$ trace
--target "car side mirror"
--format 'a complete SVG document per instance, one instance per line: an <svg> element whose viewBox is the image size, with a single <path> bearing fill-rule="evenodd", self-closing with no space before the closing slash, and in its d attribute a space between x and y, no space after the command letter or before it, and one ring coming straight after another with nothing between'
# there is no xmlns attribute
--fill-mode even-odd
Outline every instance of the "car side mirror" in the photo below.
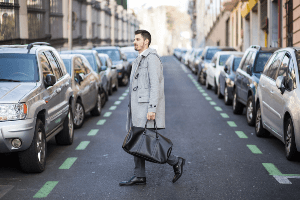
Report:
<svg viewBox="0 0 300 200"><path fill-rule="evenodd" d="M229 72L228 71L228 67L229 66L225 65L224 70L225 73Z"/></svg>
<svg viewBox="0 0 300 200"><path fill-rule="evenodd" d="M278 76L276 80L276 84L277 88L281 91L281 94L283 94L286 88L285 87L285 76Z"/></svg>
<svg viewBox="0 0 300 200"><path fill-rule="evenodd" d="M252 69L251 65L247 65L246 67L246 71L251 77L252 75Z"/></svg>
<svg viewBox="0 0 300 200"><path fill-rule="evenodd" d="M105 71L107 68L108 67L104 65L102 66L101 67L101 71Z"/></svg>
<svg viewBox="0 0 300 200"><path fill-rule="evenodd" d="M52 74L47 74L45 78L45 87L47 88L54 85L56 82L56 77Z"/></svg>

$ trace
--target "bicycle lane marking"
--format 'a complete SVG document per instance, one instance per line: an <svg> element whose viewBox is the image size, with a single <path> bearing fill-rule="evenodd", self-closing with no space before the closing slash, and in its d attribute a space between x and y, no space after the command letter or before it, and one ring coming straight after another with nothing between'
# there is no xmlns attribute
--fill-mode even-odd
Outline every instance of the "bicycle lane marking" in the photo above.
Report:
<svg viewBox="0 0 300 200"><path fill-rule="evenodd" d="M47 182L46 182L42 188L32 197L35 198L43 198L47 197L50 193L55 187L58 183L60 181L49 181Z"/></svg>
<svg viewBox="0 0 300 200"><path fill-rule="evenodd" d="M289 179L295 178L296 179L300 179L300 174L282 174L278 169L273 163L262 163L262 164L264 167L269 173L269 175L273 176L278 182L278 183L283 184L292 184Z"/></svg>

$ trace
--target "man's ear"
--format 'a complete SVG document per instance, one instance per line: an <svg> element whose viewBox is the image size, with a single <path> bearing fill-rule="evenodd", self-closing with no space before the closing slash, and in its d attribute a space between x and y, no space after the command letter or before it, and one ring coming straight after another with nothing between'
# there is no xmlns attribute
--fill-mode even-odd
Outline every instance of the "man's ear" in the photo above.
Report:
<svg viewBox="0 0 300 200"><path fill-rule="evenodd" d="M147 38L145 41L146 45L150 46L149 45L149 40Z"/></svg>

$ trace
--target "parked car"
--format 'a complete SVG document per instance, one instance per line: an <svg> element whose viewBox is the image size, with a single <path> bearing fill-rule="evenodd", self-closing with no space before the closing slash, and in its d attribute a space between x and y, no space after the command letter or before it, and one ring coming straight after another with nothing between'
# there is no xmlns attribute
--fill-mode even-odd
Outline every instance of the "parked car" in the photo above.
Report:
<svg viewBox="0 0 300 200"><path fill-rule="evenodd" d="M199 82L203 85L207 84L206 83L206 70L208 66L208 63L210 63L212 59L216 52L223 51L235 51L237 50L231 47L226 47L210 46L206 46L204 49L200 58L200 62L198 66L198 70L197 75L198 82Z"/></svg>
<svg viewBox="0 0 300 200"><path fill-rule="evenodd" d="M127 48L123 47L122 49L121 47L121 52L125 55L129 64L129 68L130 70L129 75L130 75L132 67L132 64L134 60L138 57L138 52L129 48Z"/></svg>
<svg viewBox="0 0 300 200"><path fill-rule="evenodd" d="M255 100L254 102L257 86L258 84L265 65L272 53L279 48L261 48L263 47L253 45L246 50L244 55L236 72L234 89L233 98L233 114L242 114L244 108L246 105L246 115L247 123L252 127L255 123L255 114L256 116L255 107Z"/></svg>
<svg viewBox="0 0 300 200"><path fill-rule="evenodd" d="M64 63L67 70L71 77L71 84L73 91L74 102L73 111L73 117L74 127L78 128L82 127L85 118L85 114L89 112L94 116L99 116L102 110L101 96L101 92L100 90L101 86L98 80L98 73L94 72L85 56L78 54L62 54L61 57Z"/></svg>
<svg viewBox="0 0 300 200"><path fill-rule="evenodd" d="M190 60L189 63L189 67L195 75L196 73L197 75L198 68L199 62L200 64L200 60L201 58L200 57L203 51L203 49L196 49L193 54L193 55Z"/></svg>
<svg viewBox="0 0 300 200"><path fill-rule="evenodd" d="M219 79L218 96L219 98L224 97L224 101L225 105L229 105L232 103L233 95L234 82L237 69L244 54L244 53L240 52L242 53L236 53L230 56L225 63L224 70L223 69L220 73Z"/></svg>
<svg viewBox="0 0 300 200"><path fill-rule="evenodd" d="M183 58L182 56L182 63L186 65L187 67L189 65L188 60L189 62L189 59L192 54L194 50L195 49L191 49L187 50L187 51L184 56Z"/></svg>
<svg viewBox="0 0 300 200"><path fill-rule="evenodd" d="M292 160L298 156L296 152L300 150L300 127L299 122L300 88L299 80L300 60L300 47L294 48L284 48L276 51L269 60L265 67L258 85L256 99L256 107L257 111L255 127L255 132L258 137L266 136L271 133L285 144L285 152L287 160Z"/></svg>
<svg viewBox="0 0 300 200"><path fill-rule="evenodd" d="M102 70L101 68L102 64L100 58L99 60L98 53L94 50L73 50L69 51L61 51L60 54L79 54L84 55L89 62L91 67L92 67L93 71L97 73L98 75L98 83L100 84L101 98L102 108L105 104L107 100L108 102L108 89L109 85L105 70Z"/></svg>
<svg viewBox="0 0 300 200"><path fill-rule="evenodd" d="M219 51L221 52L217 52L212 59L211 63L208 66L206 72L207 76L206 77L206 85L207 89L209 89L214 86L214 90L215 94L219 94L218 97L221 98L221 95L219 91L218 93L219 83L219 76L221 72L222 71L224 70L224 66L226 61L230 56L231 55L233 55L240 52L224 51Z"/></svg>
<svg viewBox="0 0 300 200"><path fill-rule="evenodd" d="M22 170L26 172L37 173L45 170L46 164L47 141L55 136L56 144L67 145L72 145L74 136L72 108L73 98L73 91L71 87L71 79L65 68L64 64L57 51L46 43L39 42L26 45L10 45L0 46L1 51L0 56L0 97L0 128L1 132L0 137L0 153L18 152L19 161Z"/></svg>
<svg viewBox="0 0 300 200"><path fill-rule="evenodd" d="M181 51L179 55L179 58L178 58L180 62L183 62L184 57L187 52L187 49L185 48L181 48Z"/></svg>
<svg viewBox="0 0 300 200"><path fill-rule="evenodd" d="M118 89L118 73L115 66L112 65L112 61L111 60L107 54L98 54L99 57L101 61L102 65L102 70L106 70L106 75L109 81L109 95L112 95L112 92L113 90L117 91Z"/></svg>
<svg viewBox="0 0 300 200"><path fill-rule="evenodd" d="M179 54L181 53L181 49L179 48L175 48L173 52L173 54L178 60L179 58Z"/></svg>
<svg viewBox="0 0 300 200"><path fill-rule="evenodd" d="M108 55L112 61L114 66L116 66L116 68L118 72L118 76L119 84L125 86L127 85L129 81L129 77L131 70L129 63L127 60L126 56L123 54L121 52L119 47L110 46L108 47L96 47L92 49L96 50L99 53L103 53Z"/></svg>

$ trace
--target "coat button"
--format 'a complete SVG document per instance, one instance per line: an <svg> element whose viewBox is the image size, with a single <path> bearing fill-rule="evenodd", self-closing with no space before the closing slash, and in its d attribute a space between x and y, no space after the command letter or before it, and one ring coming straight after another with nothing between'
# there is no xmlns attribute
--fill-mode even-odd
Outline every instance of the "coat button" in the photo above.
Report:
<svg viewBox="0 0 300 200"><path fill-rule="evenodd" d="M137 86L133 88L133 91L136 91L138 88L138 86Z"/></svg>
<svg viewBox="0 0 300 200"><path fill-rule="evenodd" d="M137 79L139 75L139 72L135 77L135 79Z"/></svg>

